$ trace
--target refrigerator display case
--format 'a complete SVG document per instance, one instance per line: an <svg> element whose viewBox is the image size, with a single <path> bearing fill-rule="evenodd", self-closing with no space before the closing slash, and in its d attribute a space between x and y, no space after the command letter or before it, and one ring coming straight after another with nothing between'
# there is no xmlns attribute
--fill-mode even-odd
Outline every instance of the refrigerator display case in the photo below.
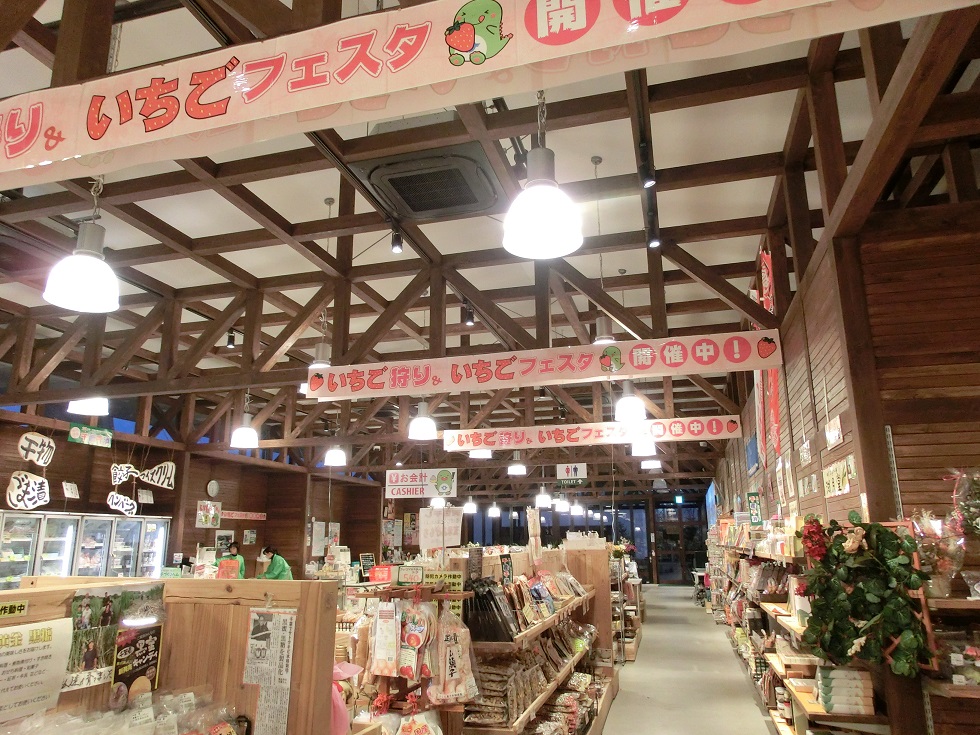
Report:
<svg viewBox="0 0 980 735"><path fill-rule="evenodd" d="M82 522L74 574L78 576L106 576L106 568L109 555L109 547L112 534L113 518L83 517Z"/></svg>
<svg viewBox="0 0 980 735"><path fill-rule="evenodd" d="M112 540L110 545L109 564L106 577L132 577L136 574L138 552L142 535L143 519L124 518L126 519L115 519Z"/></svg>
<svg viewBox="0 0 980 735"><path fill-rule="evenodd" d="M70 576L73 567L79 527L81 518L77 516L45 516L41 529L40 542L34 567L34 574L40 576Z"/></svg>
<svg viewBox="0 0 980 735"><path fill-rule="evenodd" d="M169 526L169 520L152 518L146 518L144 522L143 538L140 549L138 576L145 577L159 578L162 568L165 564L165 555L167 546Z"/></svg>
<svg viewBox="0 0 980 735"><path fill-rule="evenodd" d="M39 528L42 516L6 513L3 517L2 533L0 533L0 589L12 589L17 588L21 577L31 574Z"/></svg>

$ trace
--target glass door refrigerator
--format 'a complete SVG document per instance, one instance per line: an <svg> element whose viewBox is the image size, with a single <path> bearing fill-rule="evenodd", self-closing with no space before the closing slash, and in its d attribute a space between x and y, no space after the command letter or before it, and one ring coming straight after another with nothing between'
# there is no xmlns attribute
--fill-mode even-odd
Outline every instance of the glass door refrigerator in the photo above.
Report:
<svg viewBox="0 0 980 735"><path fill-rule="evenodd" d="M41 516L25 515L6 513L3 516L2 532L0 532L0 589L17 589L20 578L31 573Z"/></svg>
<svg viewBox="0 0 980 735"><path fill-rule="evenodd" d="M114 530L110 546L109 561L107 576L112 577L133 577L136 571L137 559L142 532L143 519L121 518L114 521Z"/></svg>
<svg viewBox="0 0 980 735"><path fill-rule="evenodd" d="M143 538L140 550L138 571L136 576L158 578L161 574L161 570L165 563L165 556L168 538L169 519L147 518L144 522Z"/></svg>
<svg viewBox="0 0 980 735"><path fill-rule="evenodd" d="M110 517L83 517L74 572L78 576L105 576L114 519Z"/></svg>
<svg viewBox="0 0 980 735"><path fill-rule="evenodd" d="M41 528L40 542L34 567L34 574L41 576L70 576L73 567L80 517L76 516L50 516L45 516Z"/></svg>

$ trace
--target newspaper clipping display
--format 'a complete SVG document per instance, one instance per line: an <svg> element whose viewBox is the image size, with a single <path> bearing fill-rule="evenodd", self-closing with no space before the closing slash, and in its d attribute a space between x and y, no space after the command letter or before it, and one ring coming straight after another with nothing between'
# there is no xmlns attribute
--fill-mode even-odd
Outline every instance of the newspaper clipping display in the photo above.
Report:
<svg viewBox="0 0 980 735"><path fill-rule="evenodd" d="M249 622L250 626L243 683L259 685L259 698L253 735L286 735L288 714L293 647L296 625L296 609L277 609L254 608L250 610Z"/></svg>

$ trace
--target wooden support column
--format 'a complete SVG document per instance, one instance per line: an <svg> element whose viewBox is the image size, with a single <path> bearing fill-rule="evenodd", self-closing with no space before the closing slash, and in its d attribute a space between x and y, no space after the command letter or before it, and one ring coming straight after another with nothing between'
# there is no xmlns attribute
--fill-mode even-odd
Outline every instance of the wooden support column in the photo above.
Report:
<svg viewBox="0 0 980 735"><path fill-rule="evenodd" d="M802 280L813 254L815 243L810 218L810 211L804 172L801 165L786 169L783 178L783 196L786 209L787 227L794 258L794 267L798 283Z"/></svg>
<svg viewBox="0 0 980 735"><path fill-rule="evenodd" d="M338 283L334 296L333 307L333 320L331 342L331 355L333 364L340 364L343 356L348 350L350 339L351 284L348 278L353 259L354 235L345 235L337 238L337 256L338 268L344 276L345 280ZM338 214L342 217L353 215L355 210L355 189L349 181L342 177L340 181Z"/></svg>
<svg viewBox="0 0 980 735"><path fill-rule="evenodd" d="M446 283L440 267L434 267L430 270L429 293L430 312L429 355L434 358L446 356Z"/></svg>
<svg viewBox="0 0 980 735"><path fill-rule="evenodd" d="M895 22L864 29L858 31L862 61L872 114L876 111L898 64L904 48L904 43L900 24Z"/></svg>
<svg viewBox="0 0 980 735"><path fill-rule="evenodd" d="M152 416L153 396L141 396L138 400L135 433L140 436L149 436Z"/></svg>
<svg viewBox="0 0 980 735"><path fill-rule="evenodd" d="M173 554L183 551L183 541L193 495L190 489L190 482L192 455L189 451L178 452L174 459L177 466L177 474L175 482L175 492L174 509L170 534L169 533L167 555L168 559L172 559Z"/></svg>
<svg viewBox="0 0 980 735"><path fill-rule="evenodd" d="M102 360L103 341L107 318L105 314L93 314L88 316L88 322L84 339L84 352L81 377L81 384L87 386L92 385L94 376Z"/></svg>
<svg viewBox="0 0 980 735"><path fill-rule="evenodd" d="M808 85L807 100L821 192L822 206L825 217L829 215L840 193L847 174L847 169L833 71L828 71L812 75Z"/></svg>
<svg viewBox="0 0 980 735"><path fill-rule="evenodd" d="M67 86L106 74L108 69L115 0L64 0L61 22L59 30L50 87Z"/></svg>
<svg viewBox="0 0 980 735"><path fill-rule="evenodd" d="M5 0L2 13L0 13L0 49L5 49L7 46L32 18L34 14L44 4L44 0Z"/></svg>
<svg viewBox="0 0 980 735"><path fill-rule="evenodd" d="M181 326L182 304L172 298L166 301L162 328L160 352L158 362L158 376L163 377L167 376L177 360Z"/></svg>
<svg viewBox="0 0 980 735"><path fill-rule="evenodd" d="M341 18L342 0L293 0L292 7L292 29L296 31L303 30L339 21Z"/></svg>
<svg viewBox="0 0 980 735"><path fill-rule="evenodd" d="M942 161L949 195L951 203L958 203L977 200L980 196L978 192L976 174L974 170L973 161L969 144L964 141L956 141L947 145L942 154Z"/></svg>

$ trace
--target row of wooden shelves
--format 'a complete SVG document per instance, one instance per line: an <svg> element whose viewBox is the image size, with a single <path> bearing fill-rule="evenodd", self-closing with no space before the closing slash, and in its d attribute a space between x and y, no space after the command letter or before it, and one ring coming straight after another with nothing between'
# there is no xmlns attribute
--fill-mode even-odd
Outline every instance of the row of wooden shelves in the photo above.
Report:
<svg viewBox="0 0 980 735"><path fill-rule="evenodd" d="M574 612L594 599L596 594L594 589L590 589L585 596L577 597L567 605L544 620L530 627L516 636L514 640L509 642L491 642L477 641L473 642L474 652L478 655L490 656L523 650L529 643L567 618Z"/></svg>

